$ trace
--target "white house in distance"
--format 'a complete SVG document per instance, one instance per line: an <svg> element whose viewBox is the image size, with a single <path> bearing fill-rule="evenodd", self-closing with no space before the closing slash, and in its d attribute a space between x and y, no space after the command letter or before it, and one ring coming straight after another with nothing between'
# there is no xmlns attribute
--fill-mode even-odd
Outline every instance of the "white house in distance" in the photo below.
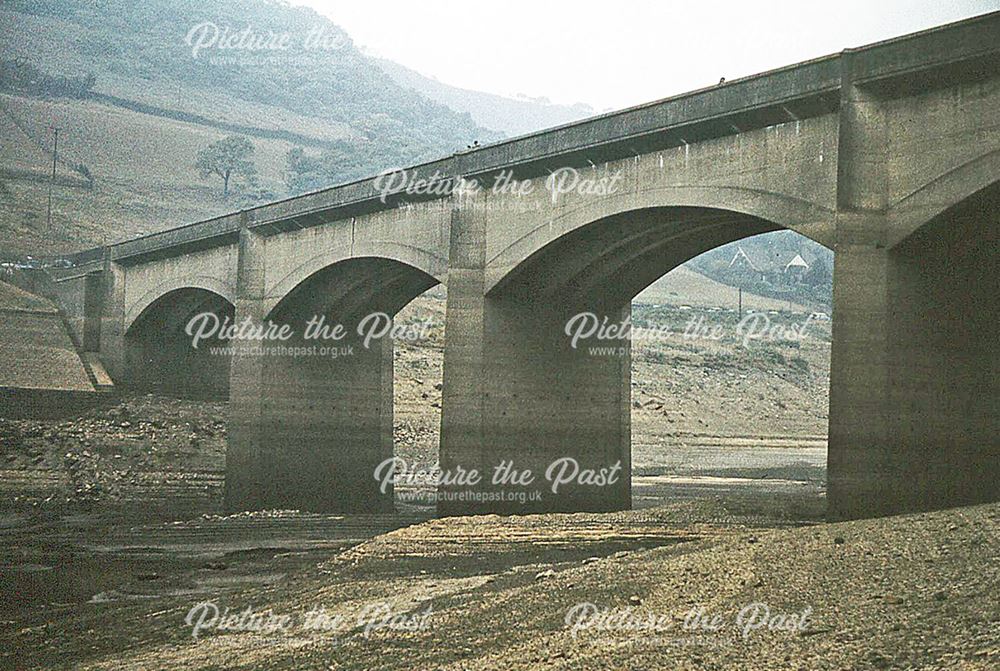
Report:
<svg viewBox="0 0 1000 671"><path fill-rule="evenodd" d="M749 252L741 246L737 246L736 251L728 265L728 271L757 275L761 281L782 282L790 280L799 281L807 272L811 266L802 253L795 253L787 262L776 254L772 258L755 250Z"/></svg>
<svg viewBox="0 0 1000 671"><path fill-rule="evenodd" d="M786 274L794 274L801 277L809 268L809 264L804 260L800 254L796 254L793 259L786 264L783 272Z"/></svg>

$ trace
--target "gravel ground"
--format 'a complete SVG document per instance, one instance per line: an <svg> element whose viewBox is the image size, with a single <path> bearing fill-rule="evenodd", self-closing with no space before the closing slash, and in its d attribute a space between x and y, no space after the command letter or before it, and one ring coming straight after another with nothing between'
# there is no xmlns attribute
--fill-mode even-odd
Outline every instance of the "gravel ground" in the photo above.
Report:
<svg viewBox="0 0 1000 671"><path fill-rule="evenodd" d="M1000 504L907 516L772 530L737 512L701 503L701 508L657 509L609 515L558 515L512 518L491 516L434 520L397 530L320 561L309 561L275 584L218 588L210 598L219 608L287 616L286 627L268 633L202 628L196 641L184 617L206 596L181 594L90 604L62 621L3 629L0 648L15 654L13 668L164 669L994 669L1000 666L1000 562L997 551ZM385 604L399 617L394 627L373 628L364 608L373 603ZM305 613L323 607L330 630L305 627ZM726 521L691 524L689 515Z"/></svg>

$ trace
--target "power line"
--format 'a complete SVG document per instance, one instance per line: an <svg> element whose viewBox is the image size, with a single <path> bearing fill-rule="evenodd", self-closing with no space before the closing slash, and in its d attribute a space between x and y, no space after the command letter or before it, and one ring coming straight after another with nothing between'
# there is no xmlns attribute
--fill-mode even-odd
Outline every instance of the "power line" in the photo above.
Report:
<svg viewBox="0 0 1000 671"><path fill-rule="evenodd" d="M52 171L48 191L48 199L46 232L51 232L52 198L52 194L53 186L56 178L58 149L58 140L60 128L53 126L54 135Z"/></svg>

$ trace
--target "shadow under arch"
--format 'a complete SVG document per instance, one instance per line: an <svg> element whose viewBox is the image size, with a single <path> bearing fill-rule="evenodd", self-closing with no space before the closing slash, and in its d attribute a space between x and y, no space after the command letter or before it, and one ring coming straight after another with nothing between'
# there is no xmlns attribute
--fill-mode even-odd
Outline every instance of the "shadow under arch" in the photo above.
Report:
<svg viewBox="0 0 1000 671"><path fill-rule="evenodd" d="M994 181L928 220L889 250L889 302L893 317L888 323L888 385L893 416L891 453L895 455L895 466L908 486L894 496L902 510L927 509L1000 500L1000 411L1000 338L996 332L1000 304L1000 181Z"/></svg>
<svg viewBox="0 0 1000 671"><path fill-rule="evenodd" d="M267 319L277 322L289 322L319 314L337 317L340 322L355 320L373 312L381 312L393 316L412 299L440 283L438 279L419 268L395 259L365 256L339 261L315 271L289 290L269 311Z"/></svg>
<svg viewBox="0 0 1000 671"><path fill-rule="evenodd" d="M488 263L487 288L490 292L529 257L577 231L602 223L643 218L650 221L670 219L673 213L710 213L747 222L767 222L776 227L792 230L828 247L833 243L835 214L833 210L807 201L757 189L737 187L670 186L640 190L637 194L616 194L566 207L552 217L535 223L534 227L495 253Z"/></svg>
<svg viewBox="0 0 1000 671"><path fill-rule="evenodd" d="M290 337L280 342L265 342L265 348L240 363L233 380L251 378L250 384L233 397L232 411L234 430L230 439L226 495L228 508L291 508L314 512L391 512L394 508L393 486L384 487L375 477L378 466L393 456L393 344L390 320L411 300L440 282L434 276L398 260L371 256L340 260L313 272L277 301L263 320L289 328Z"/></svg>
<svg viewBox="0 0 1000 671"><path fill-rule="evenodd" d="M714 208L669 206L645 208L623 212L599 219L574 229L547 243L515 266L489 289L488 295L495 298L508 296L558 298L564 301L593 301L597 294L606 306L623 305L656 279L684 262L721 245L758 234L785 229L782 225L745 213Z"/></svg>
<svg viewBox="0 0 1000 671"><path fill-rule="evenodd" d="M230 355L227 349L228 343L213 337L201 341L195 348L191 336L184 332L190 321L200 314L209 313L220 322L234 319L234 306L226 297L213 291L198 287L184 287L170 290L148 303L129 325L124 336L126 373L123 384L127 390L141 392L153 392L176 397L202 399L224 399L229 397Z"/></svg>

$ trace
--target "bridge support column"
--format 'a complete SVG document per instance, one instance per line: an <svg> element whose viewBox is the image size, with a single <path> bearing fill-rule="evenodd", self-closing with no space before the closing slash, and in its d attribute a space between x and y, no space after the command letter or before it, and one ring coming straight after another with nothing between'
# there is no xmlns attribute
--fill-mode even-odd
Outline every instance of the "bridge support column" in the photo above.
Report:
<svg viewBox="0 0 1000 671"><path fill-rule="evenodd" d="M836 251L834 281L834 315L832 343L828 451L828 505L831 516L838 518L860 517L894 509L900 493L901 455L892 448L888 337L891 312L888 290L890 263L888 252L873 245L839 245Z"/></svg>
<svg viewBox="0 0 1000 671"><path fill-rule="evenodd" d="M854 518L952 506L1000 499L1000 414L997 407L999 354L995 320L1000 304L995 255L1000 197L995 186L959 204L899 242L890 211L889 126L885 101L852 84L856 54L844 54L838 159L837 220L828 454L828 502L831 518Z"/></svg>
<svg viewBox="0 0 1000 671"><path fill-rule="evenodd" d="M968 504L1000 499L1000 423L996 399L1000 390L995 316L1000 306L993 247L979 236L962 234L960 222L949 222L943 234L887 251L882 245L840 243L836 252L828 466L828 500L832 518L854 518Z"/></svg>
<svg viewBox="0 0 1000 671"><path fill-rule="evenodd" d="M453 211L446 331L440 465L445 473L478 471L482 481L474 485L443 485L437 512L447 515L489 512L516 513L551 511L602 511L626 509L631 506L630 433L630 350L627 340L589 343L611 347L600 355L590 352L585 343L573 348L564 328L573 311L563 303L538 297L484 297L485 211L473 205ZM612 312L615 323L628 315L627 308ZM529 471L533 480L524 484L513 481ZM553 482L561 477L572 482Z"/></svg>
<svg viewBox="0 0 1000 671"><path fill-rule="evenodd" d="M110 247L105 249L102 274L103 286L100 325L98 334L100 357L105 369L116 383L120 383L126 375L126 351L124 335L125 319L125 273L123 268L113 260Z"/></svg>
<svg viewBox="0 0 1000 671"><path fill-rule="evenodd" d="M317 512L365 512L392 511L393 488L383 492L374 476L378 464L392 456L392 343L384 337L366 349L356 340L327 341L303 340L305 321L297 318L289 322L296 336L285 342L238 342L231 366L230 389L230 423L226 470L225 506L228 511L281 508ZM257 324L266 320L264 294L264 239L245 229L241 234L236 312L237 325L248 317ZM285 347L284 352L262 351L260 347Z"/></svg>

